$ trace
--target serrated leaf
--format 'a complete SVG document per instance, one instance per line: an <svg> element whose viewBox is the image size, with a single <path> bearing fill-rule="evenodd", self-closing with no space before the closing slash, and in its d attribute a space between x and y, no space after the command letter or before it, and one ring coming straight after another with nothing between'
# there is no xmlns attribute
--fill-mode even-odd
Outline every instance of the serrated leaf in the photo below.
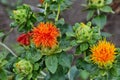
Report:
<svg viewBox="0 0 120 80"><path fill-rule="evenodd" d="M70 43L71 46L76 46L77 44L76 40L72 40Z"/></svg>
<svg viewBox="0 0 120 80"><path fill-rule="evenodd" d="M111 37L112 35L112 34L105 32L101 32L101 35L104 37Z"/></svg>
<svg viewBox="0 0 120 80"><path fill-rule="evenodd" d="M89 10L91 11L88 11L87 17L87 21L93 17L95 11L93 10Z"/></svg>
<svg viewBox="0 0 120 80"><path fill-rule="evenodd" d="M46 66L50 72L54 74L56 72L58 65L58 60L56 56L55 55L51 55L51 56L46 57L45 62Z"/></svg>
<svg viewBox="0 0 120 80"><path fill-rule="evenodd" d="M80 76L82 79L83 80L87 80L89 76L90 73L85 70L80 70Z"/></svg>
<svg viewBox="0 0 120 80"><path fill-rule="evenodd" d="M15 80L23 80L24 76L20 75L17 75L15 78Z"/></svg>
<svg viewBox="0 0 120 80"><path fill-rule="evenodd" d="M106 0L106 4L111 4L113 1L114 0Z"/></svg>
<svg viewBox="0 0 120 80"><path fill-rule="evenodd" d="M112 8L109 6L105 6L100 9L100 10L104 12L113 12Z"/></svg>
<svg viewBox="0 0 120 80"><path fill-rule="evenodd" d="M69 80L75 80L76 75L77 77L78 70L75 65L74 67L73 65L73 68L72 66L68 73L68 76Z"/></svg>
<svg viewBox="0 0 120 80"><path fill-rule="evenodd" d="M7 77L7 75L4 69L0 69L0 80L8 80Z"/></svg>
<svg viewBox="0 0 120 80"><path fill-rule="evenodd" d="M89 46L87 43L84 43L80 45L80 50L83 51L87 50Z"/></svg>
<svg viewBox="0 0 120 80"><path fill-rule="evenodd" d="M92 21L92 23L93 23L100 27L100 29L103 29L104 25L105 26L107 19L105 15L98 15L100 16L96 16Z"/></svg>
<svg viewBox="0 0 120 80"><path fill-rule="evenodd" d="M29 59L32 62L34 63L35 62L39 61L42 58L42 54L41 55L39 51L35 53L35 52L28 52L26 53L26 58ZM34 54L33 54L34 53Z"/></svg>
<svg viewBox="0 0 120 80"><path fill-rule="evenodd" d="M62 18L55 23L58 24L64 25L65 23L64 19Z"/></svg>
<svg viewBox="0 0 120 80"><path fill-rule="evenodd" d="M72 32L66 32L66 35L69 37L74 37L76 35Z"/></svg>
<svg viewBox="0 0 120 80"><path fill-rule="evenodd" d="M60 55L59 60L59 64L63 66L63 67L67 67L70 68L71 64L70 59L66 53L64 53Z"/></svg>

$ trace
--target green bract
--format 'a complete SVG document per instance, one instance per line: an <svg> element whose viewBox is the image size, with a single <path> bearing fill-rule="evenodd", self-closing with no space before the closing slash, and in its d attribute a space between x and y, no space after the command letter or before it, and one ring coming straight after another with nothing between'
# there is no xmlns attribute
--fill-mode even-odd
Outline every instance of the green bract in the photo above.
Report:
<svg viewBox="0 0 120 80"><path fill-rule="evenodd" d="M52 48L41 48L41 51L42 55L50 55L54 54L59 53L63 50L61 49L60 48L57 44L56 46L55 46Z"/></svg>
<svg viewBox="0 0 120 80"><path fill-rule="evenodd" d="M24 59L23 59L18 62L14 64L14 71L16 74L20 74L24 76L25 76L31 73L33 69L33 68L32 64L28 61Z"/></svg>
<svg viewBox="0 0 120 80"><path fill-rule="evenodd" d="M24 9L17 9L19 10L14 10L13 13L13 17L17 24L18 22L18 24L21 23L22 23L26 21L27 15L26 16L27 11Z"/></svg>
<svg viewBox="0 0 120 80"><path fill-rule="evenodd" d="M81 24L76 23L75 26L77 26L78 24L78 26L75 30L75 32L76 38L79 43L84 42L85 42L91 39L93 32L91 28L90 27L90 26L83 24L85 23L79 23Z"/></svg>
<svg viewBox="0 0 120 80"><path fill-rule="evenodd" d="M103 7L105 4L105 0L88 0L88 6L91 8L96 8Z"/></svg>
<svg viewBox="0 0 120 80"><path fill-rule="evenodd" d="M15 22L11 23L11 27L18 27L18 31L23 32L27 32L32 29L33 25L36 21L36 18L29 5L24 4L24 5L17 8L18 9L13 11L13 15L11 17L14 21Z"/></svg>

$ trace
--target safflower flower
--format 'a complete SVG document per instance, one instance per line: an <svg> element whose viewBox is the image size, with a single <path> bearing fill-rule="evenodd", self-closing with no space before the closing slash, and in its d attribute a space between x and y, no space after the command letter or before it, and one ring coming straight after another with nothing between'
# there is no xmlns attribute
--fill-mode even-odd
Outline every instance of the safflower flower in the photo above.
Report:
<svg viewBox="0 0 120 80"><path fill-rule="evenodd" d="M99 67L107 67L108 65L112 65L112 64L115 60L115 53L116 55L115 50L116 50L115 45L111 43L106 41L107 40L103 40L102 42L102 40L98 42L98 44L91 47L91 52L92 52L91 56L91 60L96 64L98 64Z"/></svg>
<svg viewBox="0 0 120 80"><path fill-rule="evenodd" d="M37 47L47 47L51 48L57 45L58 41L57 42L57 37L60 36L60 32L59 32L58 28L55 28L57 27L53 24L49 22L46 23L42 22L38 25L38 26L33 28L32 33L32 38L33 42L36 46Z"/></svg>
<svg viewBox="0 0 120 80"><path fill-rule="evenodd" d="M17 39L17 42L21 43L19 44L21 45L25 45L26 46L30 45L30 41L31 33L25 33L21 34Z"/></svg>

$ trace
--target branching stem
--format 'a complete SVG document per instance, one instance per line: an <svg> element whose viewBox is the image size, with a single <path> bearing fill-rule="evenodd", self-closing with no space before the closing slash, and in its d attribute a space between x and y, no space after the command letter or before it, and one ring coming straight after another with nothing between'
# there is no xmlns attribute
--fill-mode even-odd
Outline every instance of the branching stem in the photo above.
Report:
<svg viewBox="0 0 120 80"><path fill-rule="evenodd" d="M4 44L5 43L0 42L0 45L7 49L13 56L17 57L17 56L9 47Z"/></svg>

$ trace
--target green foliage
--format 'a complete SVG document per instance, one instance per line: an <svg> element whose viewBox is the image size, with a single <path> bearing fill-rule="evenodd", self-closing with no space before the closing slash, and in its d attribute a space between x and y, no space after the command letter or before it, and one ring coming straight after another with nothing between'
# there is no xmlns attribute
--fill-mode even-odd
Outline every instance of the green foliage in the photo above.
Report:
<svg viewBox="0 0 120 80"><path fill-rule="evenodd" d="M58 60L56 56L54 55L52 56L50 56L46 57L45 62L46 66L51 73L55 73L57 69L58 65Z"/></svg>
<svg viewBox="0 0 120 80"><path fill-rule="evenodd" d="M76 77L78 73L78 68L77 70L76 66L72 66L74 67L71 67L68 73L68 79L71 80L75 80Z"/></svg>
<svg viewBox="0 0 120 80"><path fill-rule="evenodd" d="M61 66L70 68L71 66L71 62L70 58L67 54L63 53L61 55L60 53L59 62L59 63Z"/></svg>
<svg viewBox="0 0 120 80"><path fill-rule="evenodd" d="M33 26L33 25L36 21L36 19L35 15L32 11L29 5L24 4L24 5L17 8L18 9L13 11L13 16L12 14L11 19L15 20L13 21L15 22L11 23L11 27L14 27L12 28L17 27L18 27L18 31L23 32L27 32L31 30Z"/></svg>
<svg viewBox="0 0 120 80"><path fill-rule="evenodd" d="M98 26L102 29L103 29L106 23L106 16L102 15L98 16L96 16L92 21L94 24Z"/></svg>
<svg viewBox="0 0 120 80"><path fill-rule="evenodd" d="M8 80L7 75L5 70L0 68L0 79L3 80L7 80L7 78Z"/></svg>
<svg viewBox="0 0 120 80"><path fill-rule="evenodd" d="M18 31L24 33L24 34L28 33L27 36L25 34L22 38L18 37L20 38L19 44L20 42L25 43L29 40L30 44L26 46L27 45L18 45L19 47L13 46L14 52L3 43L1 41L0 44L2 46L9 51L10 54L4 50L0 54L0 80L9 80L7 79L16 80L80 80L78 79L85 80L119 80L120 78L120 65L119 67L120 61L120 49L116 47L115 52L114 59L111 66L106 68L102 68L95 64L94 63L91 58L92 50L91 52L91 47L96 45L99 40L104 40L102 39L111 36L111 34L105 32L101 32L101 29L103 29L107 22L106 12L107 13L113 13L112 8L108 5L112 3L112 0L87 0L87 2L85 5L87 13L88 11L87 20L88 22L85 23L81 22L75 22L74 26L67 24L66 23L64 19L59 17L61 12L65 10L71 6L72 0L43 0L43 2L37 9L43 10L43 12L33 12L29 5L24 4L24 5L17 7L18 8L12 12L11 18L13 21L11 24L11 28L16 28L17 26ZM61 34L58 39L54 37L56 36L51 37L49 36L44 33L45 35L44 37L40 37L40 39L45 37L53 40L57 44L52 47L46 47L36 46L35 42L33 42L33 30L36 22L37 23L39 22L45 22L43 23L51 22L57 27ZM0 32L0 37L2 38L9 34L4 34L1 30ZM54 42L51 41L50 43L46 42L43 41L46 45ZM105 53L105 49L101 50L101 54ZM54 33L50 35L55 35L56 33L57 32L52 32ZM39 39L36 39L36 42L40 42ZM48 32L50 31L54 31L55 30L49 29ZM43 34L42 31L44 31L45 30L41 30L41 35ZM1 0L4 4L6 1ZM107 56L101 56L104 57L109 57ZM40 43L40 45L42 44L44 43ZM39 37L38 35L36 38Z"/></svg>
<svg viewBox="0 0 120 80"><path fill-rule="evenodd" d="M80 70L80 78L81 76L82 80L84 80L88 79L88 78L90 74L90 73L85 70Z"/></svg>
<svg viewBox="0 0 120 80"><path fill-rule="evenodd" d="M2 32L0 32L0 37L3 37L5 34Z"/></svg>

